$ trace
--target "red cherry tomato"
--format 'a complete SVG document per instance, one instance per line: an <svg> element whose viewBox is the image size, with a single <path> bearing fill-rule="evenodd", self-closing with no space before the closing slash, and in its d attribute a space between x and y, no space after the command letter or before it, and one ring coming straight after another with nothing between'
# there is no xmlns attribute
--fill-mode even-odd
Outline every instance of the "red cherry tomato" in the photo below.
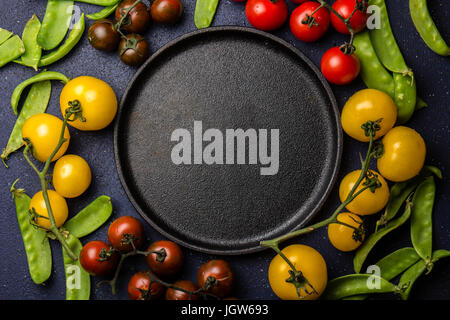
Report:
<svg viewBox="0 0 450 320"><path fill-rule="evenodd" d="M150 288L150 278L147 272L138 272L132 276L128 284L128 293L131 300L140 300L161 299L164 295L165 287L157 282L152 282Z"/></svg>
<svg viewBox="0 0 450 320"><path fill-rule="evenodd" d="M84 245L80 253L80 263L85 270L89 273L94 276L105 276L112 273L116 267L118 261L118 257L117 253L111 251L111 247L106 243L102 241L92 241Z"/></svg>
<svg viewBox="0 0 450 320"><path fill-rule="evenodd" d="M169 276L178 273L181 269L183 262L183 253L180 247L175 243L171 241L165 241L163 240L152 243L149 247L147 251L152 253L146 256L146 260L149 267L155 274L162 276Z"/></svg>
<svg viewBox="0 0 450 320"><path fill-rule="evenodd" d="M116 249L123 253L129 252L133 250L133 246L127 240L132 238L135 248L137 249L141 248L144 240L144 231L141 223L136 218L129 216L123 216L113 221L108 230L108 239L112 246Z"/></svg>
<svg viewBox="0 0 450 320"><path fill-rule="evenodd" d="M297 39L307 42L312 42L317 40L323 36L329 27L330 21L329 13L327 9L323 7L321 8L313 15L314 21L311 25L307 23L308 19L311 15L320 5L319 3L311 1L303 3L294 10L290 18L290 27L291 31Z"/></svg>
<svg viewBox="0 0 450 320"><path fill-rule="evenodd" d="M288 9L285 0L248 0L245 7L246 16L251 25L256 28L261 30L270 31L275 30L279 28L284 24L287 19L288 13Z"/></svg>
<svg viewBox="0 0 450 320"><path fill-rule="evenodd" d="M334 47L325 52L322 58L321 63L321 70L326 79L330 82L334 84L341 85L347 84L354 80L358 75L360 71L360 63L358 57L354 53L350 55L344 54L339 47Z"/></svg>
<svg viewBox="0 0 450 320"><path fill-rule="evenodd" d="M166 292L166 297L165 295L166 300L199 300L199 295L190 294L183 291L177 290L172 288L168 288ZM181 280L179 281L178 281L173 284L174 286L191 292L195 292L198 288L193 282L185 280Z"/></svg>
<svg viewBox="0 0 450 320"><path fill-rule="evenodd" d="M367 11L367 2L361 1L363 0L358 0L359 4L363 9L362 13L359 9L355 12L350 20L350 24L352 28L355 32L360 32L365 28L368 17ZM356 4L356 0L337 0L332 6L333 9L341 15L345 19L349 18L355 8ZM348 30L344 23L333 13L331 13L331 22L334 28L339 32L345 34L349 34Z"/></svg>
<svg viewBox="0 0 450 320"><path fill-rule="evenodd" d="M223 297L228 295L231 291L233 287L234 283L234 273L229 265L226 261L222 260L210 260L201 266L198 271L197 276L198 286L202 288L207 292L215 295L219 297Z"/></svg>

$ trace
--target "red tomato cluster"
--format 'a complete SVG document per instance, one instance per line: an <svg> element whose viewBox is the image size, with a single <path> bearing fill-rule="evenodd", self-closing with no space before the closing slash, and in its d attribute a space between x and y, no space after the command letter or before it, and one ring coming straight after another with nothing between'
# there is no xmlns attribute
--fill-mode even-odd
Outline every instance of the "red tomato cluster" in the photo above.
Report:
<svg viewBox="0 0 450 320"><path fill-rule="evenodd" d="M327 31L331 22L335 30L346 35L350 33L342 19L349 19L350 26L356 32L360 32L365 28L368 16L366 11L367 7L366 1L360 0L336 0L333 4L331 13L317 1L301 0L290 0L295 3L300 5L292 12L289 21L290 30L297 39L306 42L313 42L319 40ZM348 84L358 76L360 69L359 59L355 54L349 53L343 48L334 47L325 52L321 62L321 69L323 74L328 81L334 84L341 85ZM245 10L246 16L251 25L258 29L266 31L272 31L277 29L284 25L288 17L288 8L285 0L247 0ZM334 13L336 12L342 17L339 17Z"/></svg>
<svg viewBox="0 0 450 320"><path fill-rule="evenodd" d="M211 260L205 263L199 268L197 276L197 284L187 280L180 280L171 285L161 281L155 281L155 279L173 277L181 271L184 259L182 250L177 244L171 241L162 240L154 242L144 251L139 251L144 244L145 237L143 227L140 221L130 216L123 216L113 221L108 230L108 238L109 244L103 241L92 241L84 245L80 253L80 264L87 272L94 276L109 276L118 268L119 260L123 255L144 254L149 270L135 273L129 281L127 290L131 300L138 300L159 299L165 297L166 300L199 300L202 294L211 294L219 298L229 297L234 285L234 273L229 264L223 260Z"/></svg>

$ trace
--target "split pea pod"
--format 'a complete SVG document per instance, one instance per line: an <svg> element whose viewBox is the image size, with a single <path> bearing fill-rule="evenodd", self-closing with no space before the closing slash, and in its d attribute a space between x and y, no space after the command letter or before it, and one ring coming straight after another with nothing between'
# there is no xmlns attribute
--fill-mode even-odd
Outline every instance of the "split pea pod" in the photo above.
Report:
<svg viewBox="0 0 450 320"><path fill-rule="evenodd" d="M377 89L384 92L394 99L395 95L394 90L394 81L392 76L384 67L378 58L376 53L372 45L368 31L356 34L353 43L356 49L355 53L356 53L360 61L361 68L360 73L362 79L368 88Z"/></svg>
<svg viewBox="0 0 450 320"><path fill-rule="evenodd" d="M42 56L39 62L40 67L49 65L61 59L68 54L79 41L81 38L85 29L85 25L84 12L78 22L74 26L65 42L56 50L46 55Z"/></svg>
<svg viewBox="0 0 450 320"><path fill-rule="evenodd" d="M427 268L426 264L424 260L420 260L412 266L407 270L402 275L399 282L399 286L406 286L407 284L407 289L400 293L403 300L407 300L411 291L413 285L418 278L425 272ZM433 252L432 259L432 263L436 263L439 260L443 258L450 257L450 251L446 250L437 250Z"/></svg>
<svg viewBox="0 0 450 320"><path fill-rule="evenodd" d="M411 17L416 28L416 29L428 47L436 53L443 56L447 56L450 55L450 48L442 37L433 20L430 14L428 9L426 0L410 0L409 5Z"/></svg>
<svg viewBox="0 0 450 320"><path fill-rule="evenodd" d="M323 298L327 300L335 300L342 299L346 297L358 295L362 294L383 293L393 292L394 293L402 291L399 288L390 282L378 276L370 274L352 274L337 278L336 278L328 282L326 290L323 295Z"/></svg>
<svg viewBox="0 0 450 320"><path fill-rule="evenodd" d="M354 268L355 272L358 273L361 271L362 266L368 255L375 245L386 235L392 231L396 229L405 223L409 219L411 212L412 203L407 200L404 212L398 219L392 220L383 228L372 234L368 237L357 251L353 260Z"/></svg>
<svg viewBox="0 0 450 320"><path fill-rule="evenodd" d="M24 143L21 130L26 120L30 117L36 114L45 112L47 108L51 93L51 82L47 80L35 83L32 85L27 97L11 133L6 147L1 154L1 158L4 163L10 154L22 147Z"/></svg>
<svg viewBox="0 0 450 320"><path fill-rule="evenodd" d="M30 275L35 284L39 284L43 283L50 277L52 268L52 259L49 241L45 231L33 227L30 223L30 217L28 212L31 198L24 193L24 190L13 187L17 183L16 179L10 190L13 196L15 202L17 217L25 249Z"/></svg>
<svg viewBox="0 0 450 320"><path fill-rule="evenodd" d="M66 300L89 300L90 296L90 285L91 287L90 279L90 275L82 267L80 263L80 259L73 261L67 254L63 247L63 257L66 280ZM67 244L75 255L79 257L81 250L83 246L79 239L74 236L70 234L66 239Z"/></svg>
<svg viewBox="0 0 450 320"><path fill-rule="evenodd" d="M198 29L206 28L210 26L216 12L219 0L197 0L195 10L194 16L194 20L195 24Z"/></svg>
<svg viewBox="0 0 450 320"><path fill-rule="evenodd" d="M21 57L20 61L14 61L21 64L32 67L37 71L38 63L41 57L42 50L41 46L37 42L37 36L39 32L41 25L39 20L36 15L33 15L31 19L27 23L23 31L22 36L22 40L24 44L25 48L25 53Z"/></svg>
<svg viewBox="0 0 450 320"><path fill-rule="evenodd" d="M5 29L0 28L0 45L10 38L11 37L13 33Z"/></svg>
<svg viewBox="0 0 450 320"><path fill-rule="evenodd" d="M57 47L63 40L69 28L72 17L72 14L74 2L73 0L48 0L45 13L40 30L37 37L38 44L45 50L51 50Z"/></svg>
<svg viewBox="0 0 450 320"><path fill-rule="evenodd" d="M18 35L14 35L0 45L0 67L1 67L14 60L20 57L25 51L25 47L23 42Z"/></svg>
<svg viewBox="0 0 450 320"><path fill-rule="evenodd" d="M394 90L395 94L394 101L397 107L397 120L398 124L403 124L407 122L411 117L415 111L416 103L416 84L412 72L408 74L404 74L394 73L393 76L395 88Z"/></svg>
<svg viewBox="0 0 450 320"><path fill-rule="evenodd" d="M370 37L378 57L384 66L389 70L393 72L404 74L408 73L410 70L407 66L393 34L389 20L388 12L386 7L385 0L369 0L369 5L376 5L380 10L380 18L381 26L370 31Z"/></svg>
<svg viewBox="0 0 450 320"><path fill-rule="evenodd" d="M117 4L105 7L105 8L98 12L90 14L87 14L86 17L92 20L98 20L106 18L112 14L114 12L118 5L118 2Z"/></svg>
<svg viewBox="0 0 450 320"><path fill-rule="evenodd" d="M76 215L68 221L63 226L69 233L78 238L85 236L91 233L97 229L106 222L111 215L113 210L110 197L106 196L100 196L87 206L83 209Z"/></svg>
<svg viewBox="0 0 450 320"><path fill-rule="evenodd" d="M379 268L381 277L386 280L389 281L402 273L416 263L420 258L417 254L414 248L407 247L405 248L399 249L379 260L375 265ZM362 300L366 299L369 295L357 295L345 298L345 300Z"/></svg>
<svg viewBox="0 0 450 320"><path fill-rule="evenodd" d="M413 198L413 204L411 216L411 240L413 245L419 256L427 262L431 261L432 249L432 214L435 196L435 182L433 176L430 176L425 179L417 188Z"/></svg>
<svg viewBox="0 0 450 320"><path fill-rule="evenodd" d="M26 80L21 83L15 88L11 97L11 104L14 114L17 115L18 113L17 109L20 98L23 91L26 87L30 85L41 81L52 80L57 80L61 81L65 84L70 80L63 74L58 72L50 71L44 71Z"/></svg>

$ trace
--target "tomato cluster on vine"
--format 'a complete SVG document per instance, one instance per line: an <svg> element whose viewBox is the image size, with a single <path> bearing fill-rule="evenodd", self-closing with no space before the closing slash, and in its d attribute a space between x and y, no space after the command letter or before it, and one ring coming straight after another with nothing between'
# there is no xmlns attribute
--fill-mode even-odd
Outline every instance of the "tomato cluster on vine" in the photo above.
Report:
<svg viewBox="0 0 450 320"><path fill-rule="evenodd" d="M92 241L84 245L80 253L80 264L87 272L94 276L108 276L114 274L113 280L107 281L115 293L115 285L121 269L123 260L130 256L137 255L144 256L149 269L145 271L140 271L134 274L129 281L127 290L131 300L145 300L165 298L167 300L197 300L203 298L213 298L217 299L228 298L234 286L235 275L230 265L225 260L211 260L201 265L198 271L196 283L188 280L179 280L172 284L161 279L172 279L179 274L183 267L184 257L182 249L174 242L166 240L161 240L151 243L146 250L142 250L145 238L143 226L139 220L130 216L123 216L113 221L108 230L108 243L101 241Z"/></svg>

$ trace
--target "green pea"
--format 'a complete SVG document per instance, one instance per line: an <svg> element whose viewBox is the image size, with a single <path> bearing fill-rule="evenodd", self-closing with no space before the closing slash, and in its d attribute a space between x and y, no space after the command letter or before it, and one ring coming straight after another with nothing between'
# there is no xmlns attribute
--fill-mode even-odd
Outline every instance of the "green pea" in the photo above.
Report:
<svg viewBox="0 0 450 320"><path fill-rule="evenodd" d="M198 29L206 28L210 26L215 15L219 0L197 0L195 10L194 16L194 20L195 24Z"/></svg>
<svg viewBox="0 0 450 320"><path fill-rule="evenodd" d="M395 95L394 90L394 81L392 76L383 66L378 58L372 45L368 31L356 34L354 40L355 52L359 58L361 67L360 72L361 77L367 87L379 90L384 92L394 99Z"/></svg>
<svg viewBox="0 0 450 320"><path fill-rule="evenodd" d="M85 29L85 25L84 12L78 22L74 26L65 42L56 50L46 55L42 56L39 62L39 67L46 66L51 64L61 59L68 54L77 43L78 43L82 36Z"/></svg>
<svg viewBox="0 0 450 320"><path fill-rule="evenodd" d="M10 191L11 191L15 202L17 217L24 245L30 274L32 279L36 284L40 284L46 281L50 277L52 268L52 259L50 245L46 232L40 229L35 228L30 224L29 207L31 200L31 198L25 194L23 189L15 189L16 180L12 186Z"/></svg>
<svg viewBox="0 0 450 320"><path fill-rule="evenodd" d="M410 71L405 62L394 36L390 25L389 18L385 2L384 0L369 0L369 5L375 5L379 7L380 11L380 17L381 27L378 29L374 29L370 31L371 40L378 57L384 66L389 70L393 72L404 74Z"/></svg>
<svg viewBox="0 0 450 320"><path fill-rule="evenodd" d="M1 154L1 158L4 163L10 154L22 147L24 143L21 130L26 120L33 115L46 112L51 93L51 82L47 80L45 81L38 82L32 85L27 97L11 133L6 147Z"/></svg>
<svg viewBox="0 0 450 320"><path fill-rule="evenodd" d="M111 6L116 4L122 0L77 0L75 1L82 2L96 5L105 6Z"/></svg>
<svg viewBox="0 0 450 320"><path fill-rule="evenodd" d="M83 209L76 215L65 223L64 227L69 233L78 238L85 236L91 233L97 229L106 222L111 215L113 210L110 197L106 196L100 196L90 204Z"/></svg>
<svg viewBox="0 0 450 320"><path fill-rule="evenodd" d="M0 45L0 67L1 67L14 60L20 57L25 51L25 47L23 42L18 35L14 35Z"/></svg>
<svg viewBox="0 0 450 320"><path fill-rule="evenodd" d="M18 113L17 109L20 98L23 91L26 87L30 85L41 81L50 80L59 80L66 84L70 80L63 74L58 72L50 71L44 71L26 80L21 83L15 88L11 97L11 104L14 114L17 115Z"/></svg>
<svg viewBox="0 0 450 320"><path fill-rule="evenodd" d="M413 198L413 204L411 216L411 240L414 247L420 257L426 261L430 261L432 253L432 214L435 196L435 184L433 176L430 176L425 179L417 188Z"/></svg>
<svg viewBox="0 0 450 320"><path fill-rule="evenodd" d="M403 300L408 300L412 287L415 282L426 270L427 266L424 260L420 260L413 265L407 270L403 274L400 279L399 284L400 287L407 285L407 289L400 293ZM432 263L436 263L439 260L443 258L450 257L450 251L446 250L437 250L433 252L432 259Z"/></svg>
<svg viewBox="0 0 450 320"><path fill-rule="evenodd" d="M105 7L105 8L98 12L90 14L87 14L86 17L92 20L97 20L106 18L114 12L118 5L118 2L117 4Z"/></svg>
<svg viewBox="0 0 450 320"><path fill-rule="evenodd" d="M411 17L416 28L416 29L428 47L436 53L443 56L446 56L450 55L450 48L442 37L433 20L430 15L427 5L427 0L410 0L409 3Z"/></svg>
<svg viewBox="0 0 450 320"><path fill-rule="evenodd" d="M22 40L24 44L25 48L25 53L21 57L21 61L15 61L27 66L34 68L37 72L37 68L42 52L42 48L38 45L37 40L37 36L39 32L41 25L39 20L36 15L33 15L31 19L27 23L23 31L22 36Z"/></svg>
<svg viewBox="0 0 450 320"><path fill-rule="evenodd" d="M336 278L328 282L327 287L322 297L327 300L336 300L348 297L362 294L383 293L393 292L395 293L400 291L399 288L390 282L378 276L370 274L352 274L337 278ZM379 287L370 286L374 282L378 282Z"/></svg>
<svg viewBox="0 0 450 320"><path fill-rule="evenodd" d="M63 258L65 271L66 281L66 300L89 300L90 296L90 285L91 287L90 279L90 275L82 267L80 263L80 259L73 261L67 254L63 247ZM66 241L73 253L79 257L79 255L83 246L79 239L74 236L69 234Z"/></svg>
<svg viewBox="0 0 450 320"><path fill-rule="evenodd" d="M392 231L396 229L405 223L409 219L411 212L412 203L407 200L403 214L398 218L389 222L385 227L370 235L364 242L361 246L356 253L353 261L354 267L355 272L359 273L365 260L372 249L383 237Z"/></svg>
<svg viewBox="0 0 450 320"><path fill-rule="evenodd" d="M416 84L414 80L412 72L409 74L404 74L394 73L393 77L395 86L395 94L394 101L397 107L397 120L398 124L403 124L407 122L411 117L415 111L416 101Z"/></svg>
<svg viewBox="0 0 450 320"><path fill-rule="evenodd" d="M13 33L7 30L0 28L0 45L10 38L11 37Z"/></svg>

